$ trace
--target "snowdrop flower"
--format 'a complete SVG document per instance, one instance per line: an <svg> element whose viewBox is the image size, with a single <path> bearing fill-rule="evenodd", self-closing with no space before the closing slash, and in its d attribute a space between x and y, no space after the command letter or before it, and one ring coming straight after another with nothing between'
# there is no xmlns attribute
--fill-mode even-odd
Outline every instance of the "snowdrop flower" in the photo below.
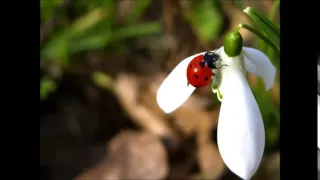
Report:
<svg viewBox="0 0 320 180"><path fill-rule="evenodd" d="M254 174L258 168L262 158L265 144L265 133L263 121L258 105L255 99L246 79L246 72L252 73L259 77L263 78L266 90L268 90L273 86L275 78L276 70L266 55L256 49L242 46L242 38L239 32L235 31L226 35L224 46L215 51L222 61L217 61L218 66L225 63L228 66L213 70L217 74L217 78L213 78L212 83L213 87L213 92L218 94L219 100L222 102L219 117L217 130L218 146L221 155L228 168L240 177L244 179L250 179ZM160 108L166 113L171 113L182 105L194 91L196 89L192 85L187 86L187 79L186 72L188 64L196 56L206 54L204 52L188 57L180 62L167 77L160 86L157 92L157 102Z"/></svg>

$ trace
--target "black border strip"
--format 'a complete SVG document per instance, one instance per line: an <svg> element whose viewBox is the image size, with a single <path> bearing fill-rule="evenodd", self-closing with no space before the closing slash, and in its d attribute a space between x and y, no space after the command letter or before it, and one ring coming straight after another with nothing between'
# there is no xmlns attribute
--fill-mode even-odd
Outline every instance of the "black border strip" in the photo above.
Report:
<svg viewBox="0 0 320 180"><path fill-rule="evenodd" d="M316 137L317 131L317 111L316 107L317 101L316 94L317 78L317 58L315 50L319 43L316 39L319 33L316 28L317 14L320 9L311 9L318 7L310 1L296 1L297 3L282 0L280 5L281 47L281 64L280 76L281 88L280 92L281 96L281 162L281 166L280 173L281 179L317 179L317 141Z"/></svg>

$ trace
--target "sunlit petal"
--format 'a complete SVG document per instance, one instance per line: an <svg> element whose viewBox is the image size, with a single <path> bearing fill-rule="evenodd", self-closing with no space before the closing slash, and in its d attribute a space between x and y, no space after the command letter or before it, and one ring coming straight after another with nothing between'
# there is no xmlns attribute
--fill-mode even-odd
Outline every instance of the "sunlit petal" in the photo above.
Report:
<svg viewBox="0 0 320 180"><path fill-rule="evenodd" d="M229 71L227 76L223 77L223 83L225 87L222 104L221 105L217 130L218 146L223 159L228 168L243 179L249 179L253 176L260 164L264 150L265 142L265 132L262 117L259 108L251 90L243 74L240 70Z"/></svg>
<svg viewBox="0 0 320 180"><path fill-rule="evenodd" d="M157 92L157 102L160 108L166 113L171 113L183 104L194 91L195 89L196 88L190 85L187 85L187 77L186 75L187 67L191 60L195 57L201 54L203 54L206 52L202 52L191 56L187 58L180 62L166 78L160 86Z"/></svg>
<svg viewBox="0 0 320 180"><path fill-rule="evenodd" d="M246 68L247 71L263 78L264 80L265 86L268 91L273 85L275 80L276 70L276 69L267 56L259 50L247 47L243 47L244 57Z"/></svg>

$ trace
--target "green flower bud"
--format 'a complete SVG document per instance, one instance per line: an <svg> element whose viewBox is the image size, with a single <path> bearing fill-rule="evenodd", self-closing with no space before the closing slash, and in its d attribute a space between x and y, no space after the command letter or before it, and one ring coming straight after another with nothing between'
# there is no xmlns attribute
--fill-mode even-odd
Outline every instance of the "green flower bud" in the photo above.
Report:
<svg viewBox="0 0 320 180"><path fill-rule="evenodd" d="M243 43L243 39L241 35L238 31L233 31L229 33L225 36L224 43L224 50L226 54L230 57L234 57L240 55L241 51L242 51Z"/></svg>

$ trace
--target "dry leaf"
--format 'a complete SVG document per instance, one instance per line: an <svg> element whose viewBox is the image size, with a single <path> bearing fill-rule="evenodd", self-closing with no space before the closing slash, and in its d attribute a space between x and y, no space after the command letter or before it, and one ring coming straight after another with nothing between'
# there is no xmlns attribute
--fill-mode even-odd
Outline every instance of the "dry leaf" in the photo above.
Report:
<svg viewBox="0 0 320 180"><path fill-rule="evenodd" d="M111 140L108 150L108 154L105 160L104 160L99 164L95 167L79 176L76 180L83 180L102 179L109 180L111 179L116 180L129 179L152 180L158 180L163 179L167 176L168 172L168 166L166 150L161 142L158 138L151 134L147 133L130 131L124 131Z"/></svg>
<svg viewBox="0 0 320 180"><path fill-rule="evenodd" d="M193 134L194 133L198 133L198 138L202 139L206 139L210 136L212 127L216 124L217 118L218 117L212 116L205 110L204 110L202 102L198 100L200 99L195 95L191 95L188 99L184 104L175 111L172 114L175 119L175 123L180 129L187 137Z"/></svg>
<svg viewBox="0 0 320 180"><path fill-rule="evenodd" d="M222 174L224 173L225 167L224 163L216 145L212 143L204 143L206 144L201 144L198 150L198 159L200 168L203 175L205 179L219 179Z"/></svg>
<svg viewBox="0 0 320 180"><path fill-rule="evenodd" d="M123 107L137 124L141 127L150 132L156 135L163 137L168 137L171 139L175 139L178 137L175 133L166 122L162 117L153 112L146 106L138 102L139 88L139 78L133 75L124 74L120 74L117 79L115 85L115 91L118 98Z"/></svg>
<svg viewBox="0 0 320 180"><path fill-rule="evenodd" d="M256 174L252 179L255 180L273 180L277 179L277 172L280 167L280 154L281 153L277 152L270 155L263 159L257 173Z"/></svg>

